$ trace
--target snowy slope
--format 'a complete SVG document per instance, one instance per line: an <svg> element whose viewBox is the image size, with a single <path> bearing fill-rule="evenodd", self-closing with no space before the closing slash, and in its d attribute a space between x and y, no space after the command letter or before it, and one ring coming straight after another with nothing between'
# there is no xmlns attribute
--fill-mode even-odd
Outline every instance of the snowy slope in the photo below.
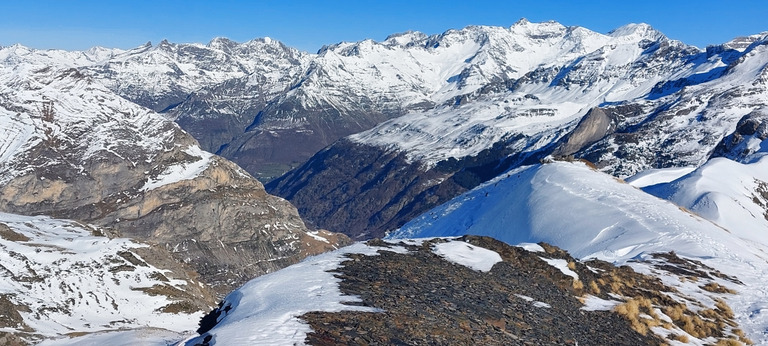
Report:
<svg viewBox="0 0 768 346"><path fill-rule="evenodd" d="M768 324L764 297L768 295L761 278L768 274L768 258L765 254L768 244L734 233L692 214L605 174L594 171L582 164L556 162L515 169L421 216L389 235L390 238L401 238L461 235L465 234L488 235L512 244L544 241L563 248L578 258L595 257L618 264L631 264L636 270L653 273L666 281L676 280L645 267L650 254L673 251L684 258L695 259L740 279L745 286L735 288L740 294L726 298L736 312L739 323L745 327L749 336L759 342L768 342L762 332Z"/></svg>
<svg viewBox="0 0 768 346"><path fill-rule="evenodd" d="M0 167L4 168L0 181L5 181L36 167L18 158L46 141L57 146L60 151L72 156L61 159L72 165L89 160L100 155L113 155L132 162L152 160L153 156L149 153L162 151L174 138L173 126L155 113L117 96L109 90L76 71L59 65L50 66L36 71L37 58L31 58L0 69L0 130L3 135L0 139ZM43 111L48 102L52 103L52 119L44 120ZM51 166L62 162L39 162L40 165Z"/></svg>
<svg viewBox="0 0 768 346"><path fill-rule="evenodd" d="M758 143L758 148L762 145L763 149L750 156L749 160L745 162L734 161L726 158L714 158L694 171L673 181L648 186L643 188L646 192L671 201L727 229L737 236L759 244L768 244L768 158L765 141Z"/></svg>
<svg viewBox="0 0 768 346"><path fill-rule="evenodd" d="M448 157L459 158L477 154L482 150L515 134L531 137L544 135L549 143L559 138L555 134L583 116L589 109L606 103L633 99L649 93L655 85L691 68L693 64L688 59L675 55L665 57L664 64L655 69L639 70L640 65L659 64L658 45L665 45L677 55L699 54L697 49L669 39L645 24L634 24L625 26L605 35L576 27L567 28L557 23L532 23L521 21L509 28L482 28L488 42L477 49L472 58L465 60L466 69L477 68L480 72L466 77L474 87L462 87L459 82L446 84L442 88L454 91L434 93L433 100L439 105L453 97L472 93L495 82L514 81L514 88L504 88L485 97L486 90L459 105L450 104L424 112L413 112L405 116L382 124L371 130L351 137L361 143L392 147L406 152L410 158L432 165ZM503 62L512 66L491 65L487 60ZM475 60L488 55L496 59L486 58L480 65ZM478 76L495 76L480 81ZM468 32L481 29L472 27L464 30ZM499 71L513 71L501 76ZM443 35L450 37L451 31ZM494 54L505 54L496 58Z"/></svg>
<svg viewBox="0 0 768 346"><path fill-rule="evenodd" d="M200 285L198 281L170 279L169 271L147 263L138 255L135 249L149 246L127 239L106 237L101 229L68 220L53 219L43 216L31 217L0 213L0 294L18 306L25 327L5 328L6 332L23 332L44 337L60 337L73 332L91 332L142 327L162 328L179 332L194 329L202 311L191 314L166 311L177 299L151 291L161 286L186 291L190 285Z"/></svg>

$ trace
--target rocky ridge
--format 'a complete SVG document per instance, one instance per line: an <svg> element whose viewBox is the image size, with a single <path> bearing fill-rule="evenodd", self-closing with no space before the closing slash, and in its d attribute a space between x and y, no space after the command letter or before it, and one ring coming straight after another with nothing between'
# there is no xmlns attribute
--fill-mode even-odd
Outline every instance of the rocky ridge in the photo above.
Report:
<svg viewBox="0 0 768 346"><path fill-rule="evenodd" d="M347 302L350 311L313 311L311 306L299 317L313 327L304 340L310 345L494 344L517 345L542 344L659 344L679 342L750 342L736 324L727 304L721 297L736 293L728 287L739 286L740 282L700 263L678 257L673 253L661 253L645 263L682 281L702 280L692 285L695 291L682 291L655 276L641 274L626 266L617 267L599 260L577 260L561 249L544 243L515 247L487 237L466 236L461 238L445 239L391 241L371 240L366 245L376 253L347 253L343 262L333 271L343 296L359 297L359 301ZM257 323L241 310L250 305L249 284L227 297L204 321L199 336L185 341L186 345L205 344L210 345L254 339L264 327L255 325L253 334L234 333L233 325L243 326ZM476 260L483 257L497 257L490 262ZM359 308L375 308L374 311L351 311ZM714 283L729 279L727 287ZM257 281L269 281L270 277L262 277Z"/></svg>

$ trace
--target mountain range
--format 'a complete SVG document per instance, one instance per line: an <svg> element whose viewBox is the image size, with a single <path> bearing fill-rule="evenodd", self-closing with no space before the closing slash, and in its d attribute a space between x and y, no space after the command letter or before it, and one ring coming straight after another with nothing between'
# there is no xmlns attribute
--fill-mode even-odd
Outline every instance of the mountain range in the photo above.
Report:
<svg viewBox="0 0 768 346"><path fill-rule="evenodd" d="M556 343L698 344L767 342L761 279L768 269L768 178L764 172L768 133L768 35L760 34L701 49L670 39L646 24L630 24L605 34L553 22L533 23L523 19L509 27L472 26L435 35L412 32L391 35L382 41L340 42L308 54L268 38L239 43L219 37L206 44L149 43L131 50L96 48L78 52L0 46L0 237L2 249L0 304L5 307L0 340L11 345L42 341L48 344L138 342L202 345L241 343L313 344ZM199 337L187 334L201 316ZM559 333L536 325L557 324ZM527 286L547 287L538 293Z"/></svg>

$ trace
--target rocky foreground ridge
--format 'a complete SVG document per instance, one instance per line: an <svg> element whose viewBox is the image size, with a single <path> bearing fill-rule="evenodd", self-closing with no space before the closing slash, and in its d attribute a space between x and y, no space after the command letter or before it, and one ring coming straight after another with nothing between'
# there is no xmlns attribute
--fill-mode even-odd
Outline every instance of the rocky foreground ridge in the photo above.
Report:
<svg viewBox="0 0 768 346"><path fill-rule="evenodd" d="M375 311L352 311L320 312L306 306L308 312L298 317L312 327L304 341L313 345L497 344L502 345L555 344L590 345L647 345L694 341L711 343L742 342L750 343L733 319L733 315L723 297L737 293L731 287L739 287L740 282L700 263L678 257L673 253L658 253L646 265L674 277L678 284L670 285L657 277L640 274L628 266L616 267L600 260L578 261L559 248L543 243L514 247L487 237L466 236L458 239L435 239L427 241L388 241L372 240L366 244L376 252L362 254L351 251L333 272L342 294L361 298L355 302L349 302L349 309L360 307L375 308ZM251 305L249 291L270 278L262 277L231 294L200 324L202 336L186 341L186 345L220 345L250 340L257 343L275 341L266 335L259 339L261 329L244 309ZM251 326L255 328L248 333L236 334L232 326ZM685 288L676 285L687 282Z"/></svg>

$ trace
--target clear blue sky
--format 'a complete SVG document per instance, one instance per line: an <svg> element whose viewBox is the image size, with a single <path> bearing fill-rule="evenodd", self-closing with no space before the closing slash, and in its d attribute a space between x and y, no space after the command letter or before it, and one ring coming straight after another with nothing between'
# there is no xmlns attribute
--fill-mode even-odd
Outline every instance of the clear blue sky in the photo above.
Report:
<svg viewBox="0 0 768 346"><path fill-rule="evenodd" d="M633 1L616 0L608 1L546 0L490 1L484 0L444 1L364 0L351 1L271 0L254 1L138 0L130 1L108 0L41 0L27 1L0 0L0 45L6 46L17 43L40 49L54 48L80 50L97 45L108 47L132 48L149 41L156 43L165 38L173 42L195 42L206 43L215 37L222 36L241 42L260 37L268 36L300 49L315 52L324 44L367 39L382 40L392 33L414 30L435 34L469 25L509 26L523 17L535 22L554 20L569 26L581 26L604 33L628 23L648 23L668 36L700 47L725 42L734 37L768 31L768 0L701 0L697 1L659 0Z"/></svg>

